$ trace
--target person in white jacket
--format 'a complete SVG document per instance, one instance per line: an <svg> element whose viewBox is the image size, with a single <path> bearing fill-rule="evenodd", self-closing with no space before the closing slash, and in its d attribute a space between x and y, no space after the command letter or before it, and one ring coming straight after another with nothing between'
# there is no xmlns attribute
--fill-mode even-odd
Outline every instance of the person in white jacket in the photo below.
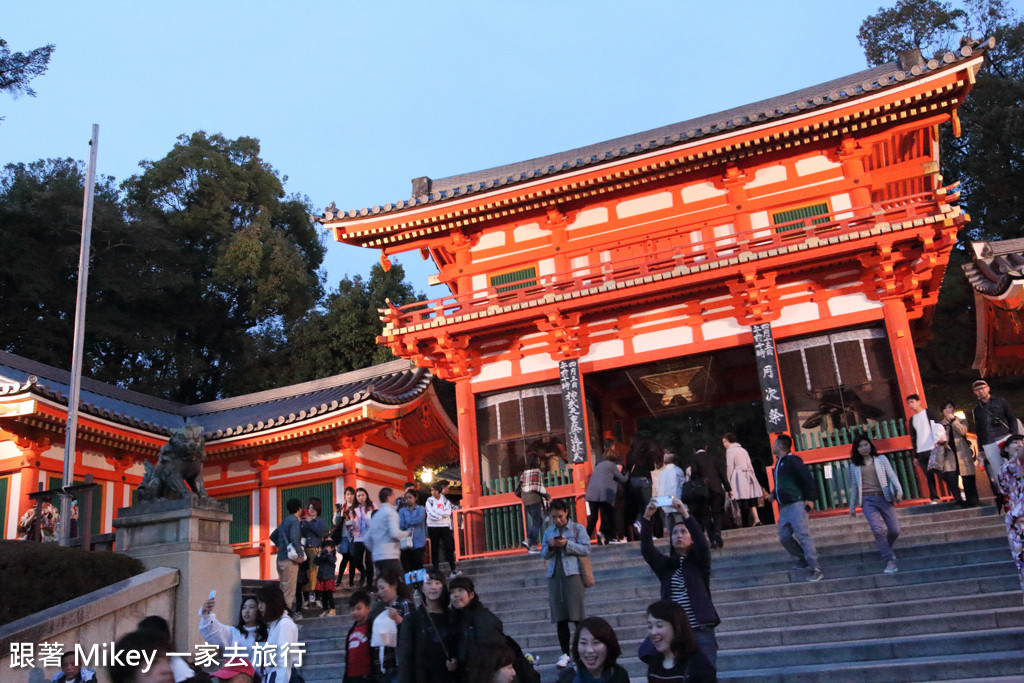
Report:
<svg viewBox="0 0 1024 683"><path fill-rule="evenodd" d="M431 497L427 499L425 506L426 510L427 530L431 548L432 567L434 571L439 571L440 555L443 548L451 570L451 578L461 574L456 568L453 527L452 521L453 513L453 507L442 492L445 487L445 481L436 481L431 486Z"/></svg>
<svg viewBox="0 0 1024 683"><path fill-rule="evenodd" d="M298 639L298 628L285 608L285 598L278 584L266 584L257 591L258 608L267 625L268 631L267 641L261 646L254 647L254 666L260 673L260 683L289 683L292 669L301 665L302 646Z"/></svg>
<svg viewBox="0 0 1024 683"><path fill-rule="evenodd" d="M268 637L268 629L260 614L257 598L253 597L244 598L241 606L237 626L230 626L219 622L214 612L215 606L215 598L208 599L203 605L199 613L200 618L199 629L201 635L207 643L216 645L222 648L225 656L241 656L252 664L254 655L254 648L257 642L266 642Z"/></svg>

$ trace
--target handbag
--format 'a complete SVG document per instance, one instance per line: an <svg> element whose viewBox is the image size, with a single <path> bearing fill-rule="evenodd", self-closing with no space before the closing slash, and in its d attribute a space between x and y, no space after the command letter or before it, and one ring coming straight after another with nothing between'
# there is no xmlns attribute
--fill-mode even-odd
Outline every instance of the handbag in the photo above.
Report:
<svg viewBox="0 0 1024 683"><path fill-rule="evenodd" d="M584 588L588 588L595 585L595 581L592 564L589 556L577 556L581 578Z"/></svg>
<svg viewBox="0 0 1024 683"><path fill-rule="evenodd" d="M930 471L942 472L945 458L945 445L941 443L937 444L931 449L928 461L927 470Z"/></svg>
<svg viewBox="0 0 1024 683"><path fill-rule="evenodd" d="M691 478L682 485L680 493L680 500L688 505L694 505L702 502L707 499L709 494L708 489L704 481L698 478Z"/></svg>
<svg viewBox="0 0 1024 683"><path fill-rule="evenodd" d="M293 544L289 543L286 549L288 559L296 564L300 564L306 560L305 553L300 553Z"/></svg>

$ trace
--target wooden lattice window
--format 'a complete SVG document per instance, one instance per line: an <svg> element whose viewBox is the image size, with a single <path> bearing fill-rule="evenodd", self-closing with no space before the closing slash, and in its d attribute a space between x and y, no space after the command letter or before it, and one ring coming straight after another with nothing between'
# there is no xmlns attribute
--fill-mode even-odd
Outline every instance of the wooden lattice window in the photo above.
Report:
<svg viewBox="0 0 1024 683"><path fill-rule="evenodd" d="M815 204L791 209L772 214L772 224L778 226L775 231L780 233L803 228L807 226L807 219L810 219L811 224L818 224L830 221L828 216L829 210L827 201Z"/></svg>
<svg viewBox="0 0 1024 683"><path fill-rule="evenodd" d="M251 541L251 516L252 502L251 494L218 499L228 505L228 511L233 515L229 530L229 540L230 544L247 543Z"/></svg>
<svg viewBox="0 0 1024 683"><path fill-rule="evenodd" d="M537 268L533 266L524 268L491 276L488 283L500 293L533 286L537 284Z"/></svg>

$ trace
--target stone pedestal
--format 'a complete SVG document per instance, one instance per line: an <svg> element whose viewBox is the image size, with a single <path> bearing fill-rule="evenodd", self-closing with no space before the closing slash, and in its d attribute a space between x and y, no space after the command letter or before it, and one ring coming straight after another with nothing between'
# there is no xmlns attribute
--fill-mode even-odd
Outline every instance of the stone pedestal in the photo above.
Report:
<svg viewBox="0 0 1024 683"><path fill-rule="evenodd" d="M159 500L119 509L113 524L116 530L115 551L140 559L147 569L170 567L178 570L180 579L174 606L176 612L167 619L172 625L175 649L179 652L193 652L195 644L204 642L198 631L199 611L212 589L216 589L216 612L220 621L227 624L236 623L241 601L240 560L229 543L229 528L232 517L225 504L208 498L197 500Z"/></svg>

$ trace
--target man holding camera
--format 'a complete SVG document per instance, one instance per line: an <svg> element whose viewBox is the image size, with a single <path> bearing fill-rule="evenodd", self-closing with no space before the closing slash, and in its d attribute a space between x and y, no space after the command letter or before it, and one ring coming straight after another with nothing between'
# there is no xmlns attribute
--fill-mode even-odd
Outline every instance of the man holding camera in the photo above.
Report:
<svg viewBox="0 0 1024 683"><path fill-rule="evenodd" d="M793 568L809 570L808 581L815 582L823 578L813 540L810 535L808 513L814 509L814 500L817 496L817 488L809 471L801 459L791 452L792 440L786 433L776 437L772 450L777 459L774 469L775 489L774 493L779 505L778 533L782 546L799 561Z"/></svg>

